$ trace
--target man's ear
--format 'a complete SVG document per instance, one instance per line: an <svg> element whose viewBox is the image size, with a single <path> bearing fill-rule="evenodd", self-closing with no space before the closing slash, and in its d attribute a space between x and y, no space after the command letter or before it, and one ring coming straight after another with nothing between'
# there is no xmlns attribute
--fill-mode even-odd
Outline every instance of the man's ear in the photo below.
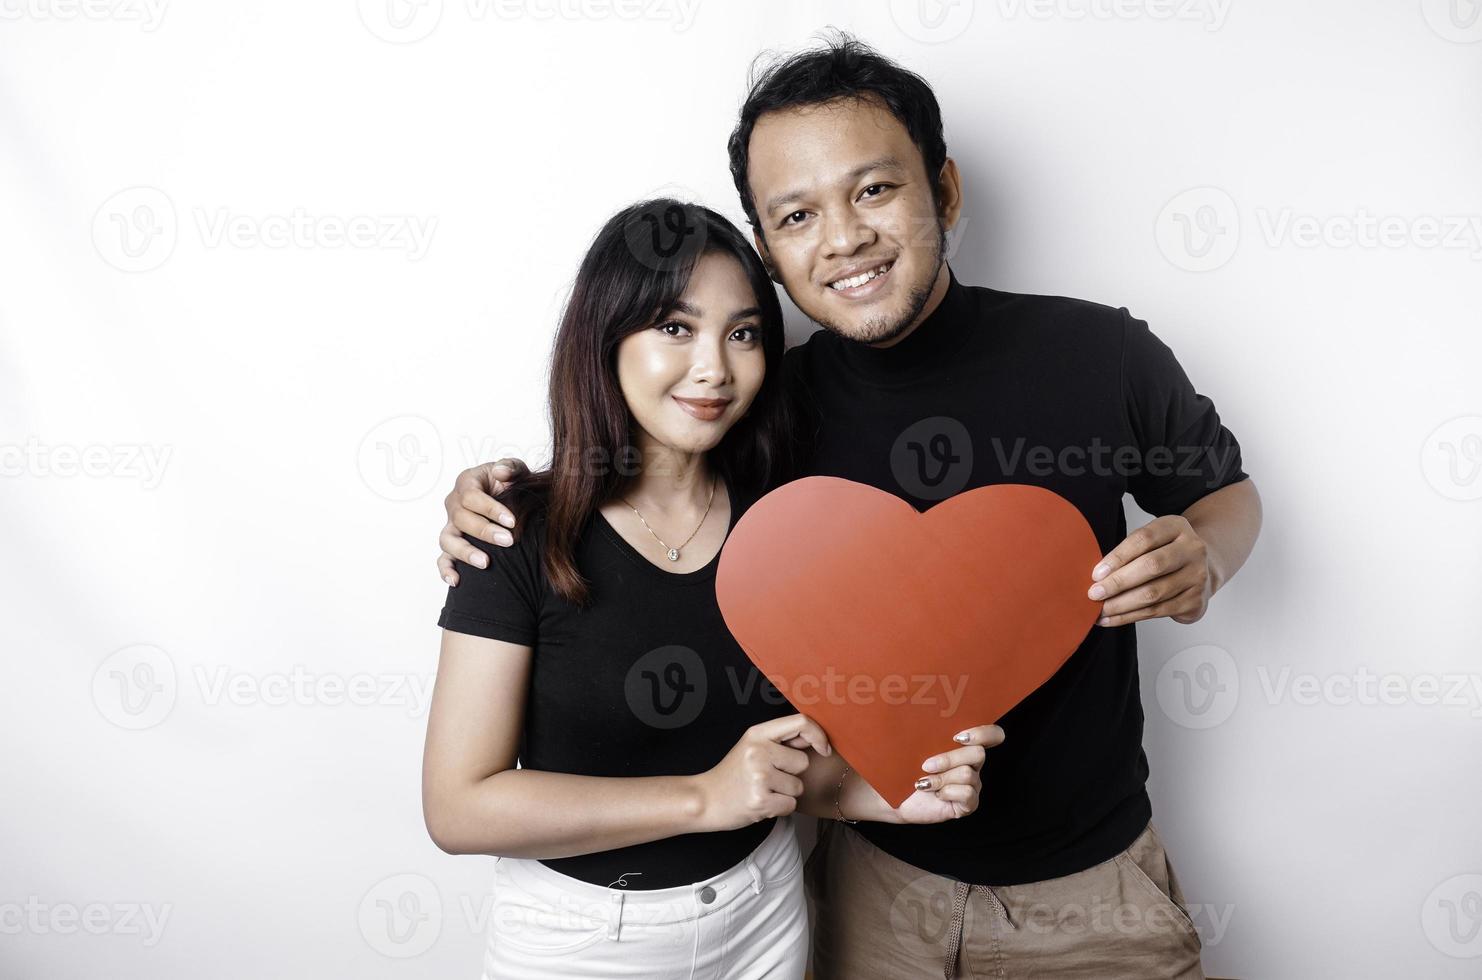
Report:
<svg viewBox="0 0 1482 980"><path fill-rule="evenodd" d="M942 223L946 229L951 230L959 219L963 205L963 197L960 173L954 159L948 157L943 165L938 181L938 198L940 202Z"/></svg>
<svg viewBox="0 0 1482 980"><path fill-rule="evenodd" d="M780 285L782 281L773 263L768 249L758 229L753 226L753 242L770 278L776 283Z"/></svg>

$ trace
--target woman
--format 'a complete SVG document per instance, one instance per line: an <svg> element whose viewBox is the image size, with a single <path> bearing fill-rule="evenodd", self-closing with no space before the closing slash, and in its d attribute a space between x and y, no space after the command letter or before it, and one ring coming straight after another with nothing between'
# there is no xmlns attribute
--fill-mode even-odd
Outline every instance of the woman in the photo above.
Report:
<svg viewBox="0 0 1482 980"><path fill-rule="evenodd" d="M834 754L820 726L792 709L756 671L725 628L713 592L720 547L745 507L786 475L789 464L788 410L780 382L784 327L776 294L758 257L734 227L713 211L669 199L632 205L606 222L581 264L554 346L549 392L554 464L500 496L520 516L518 537L482 568L461 564L439 621L444 630L424 763L424 807L429 833L445 852L498 855L483 977L802 977L809 941L792 813L925 824L964 815L976 808L984 742L952 749L900 809L892 809Z"/></svg>

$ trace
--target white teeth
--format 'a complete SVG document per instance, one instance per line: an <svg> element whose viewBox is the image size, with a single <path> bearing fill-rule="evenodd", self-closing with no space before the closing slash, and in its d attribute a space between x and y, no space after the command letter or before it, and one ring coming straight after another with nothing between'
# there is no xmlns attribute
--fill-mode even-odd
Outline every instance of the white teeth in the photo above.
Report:
<svg viewBox="0 0 1482 980"><path fill-rule="evenodd" d="M835 290L840 290L857 287L888 271L891 263L887 263L877 268L850 278L838 280L828 285Z"/></svg>

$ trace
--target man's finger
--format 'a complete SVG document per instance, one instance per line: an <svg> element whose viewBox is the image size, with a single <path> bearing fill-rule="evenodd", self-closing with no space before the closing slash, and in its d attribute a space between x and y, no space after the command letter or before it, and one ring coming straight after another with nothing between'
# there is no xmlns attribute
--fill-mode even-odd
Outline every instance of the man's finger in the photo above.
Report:
<svg viewBox="0 0 1482 980"><path fill-rule="evenodd" d="M441 549L454 559L477 568L484 568L488 566L488 557L465 537L445 529L440 535L439 542Z"/></svg>
<svg viewBox="0 0 1482 980"><path fill-rule="evenodd" d="M1102 618L1097 625L1110 628L1169 615L1181 611L1184 605L1194 600L1197 586L1193 586L1168 600L1153 606L1140 608L1126 613Z"/></svg>
<svg viewBox="0 0 1482 980"><path fill-rule="evenodd" d="M512 480L529 475L529 469L521 458L505 457L493 462L492 467L501 468L508 474L502 478Z"/></svg>
<svg viewBox="0 0 1482 980"><path fill-rule="evenodd" d="M1177 521L1166 518L1158 518L1148 524L1133 531L1098 563L1091 571L1091 580L1100 583L1118 569L1126 565L1141 555L1170 541L1177 536Z"/></svg>
<svg viewBox="0 0 1482 980"><path fill-rule="evenodd" d="M1107 600L1103 605L1101 613L1102 618L1118 615L1153 606L1190 589L1200 582L1199 569L1182 568L1171 573L1137 585Z"/></svg>
<svg viewBox="0 0 1482 980"><path fill-rule="evenodd" d="M472 509L464 508L453 512L451 519L456 530L486 543L506 548L514 542L510 531L496 524ZM504 511L503 505L495 503L494 507Z"/></svg>
<svg viewBox="0 0 1482 980"><path fill-rule="evenodd" d="M1189 556L1178 548L1175 540L1136 557L1120 568L1088 588L1088 596L1093 599L1108 599L1178 570L1188 564Z"/></svg>

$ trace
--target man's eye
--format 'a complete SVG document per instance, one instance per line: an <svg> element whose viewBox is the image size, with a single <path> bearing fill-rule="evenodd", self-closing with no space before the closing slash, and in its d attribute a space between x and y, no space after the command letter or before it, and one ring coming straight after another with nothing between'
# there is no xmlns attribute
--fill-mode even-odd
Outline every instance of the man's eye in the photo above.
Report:
<svg viewBox="0 0 1482 980"><path fill-rule="evenodd" d="M879 193L883 193L890 185L881 183L882 184L874 184L870 185L864 189L864 194L867 196L878 196ZM877 193L870 193L875 190Z"/></svg>
<svg viewBox="0 0 1482 980"><path fill-rule="evenodd" d="M784 225L801 223L801 220L806 218L806 211L795 211L785 217L782 222ZM798 219L796 222L794 219Z"/></svg>

